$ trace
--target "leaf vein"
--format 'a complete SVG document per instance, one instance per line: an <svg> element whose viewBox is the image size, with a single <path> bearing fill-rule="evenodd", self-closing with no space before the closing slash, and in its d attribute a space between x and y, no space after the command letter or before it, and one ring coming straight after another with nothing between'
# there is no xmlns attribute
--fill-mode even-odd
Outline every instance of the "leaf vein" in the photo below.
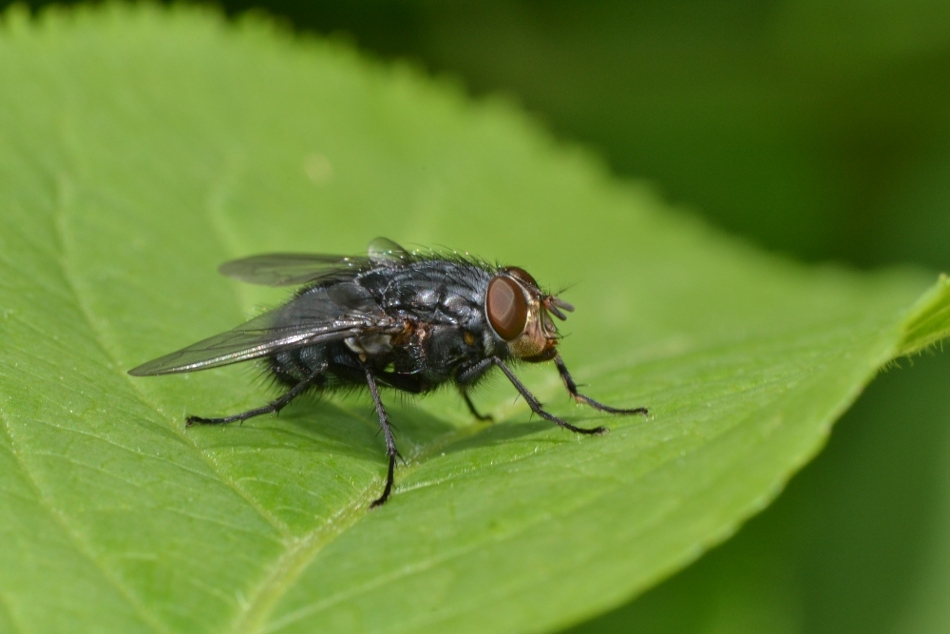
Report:
<svg viewBox="0 0 950 634"><path fill-rule="evenodd" d="M72 527L66 516L54 506L52 500L45 495L43 490L30 471L26 462L17 450L15 439L9 420L0 414L0 420L3 424L3 430L10 443L10 452L19 467L31 489L35 492L38 505L47 511L54 522L83 558L87 560L133 609L153 631L171 634L170 630L135 597L123 583L95 555L91 547Z"/></svg>
<svg viewBox="0 0 950 634"><path fill-rule="evenodd" d="M64 206L60 204L57 208L54 223L61 257L57 261L64 279L74 300L90 330L94 342L106 358L111 359L116 366L122 365L106 344L106 340L91 310L87 305L62 258L66 251L66 230L63 224L65 217L63 213ZM193 439L177 427L173 427L176 434L187 441L197 452L219 479L223 483L243 499L263 520L274 528L285 540L291 536L287 526L271 514L252 496L240 487L220 469L216 462L197 446ZM138 400L154 412L161 414L161 409L158 404L150 401L132 377L122 373Z"/></svg>

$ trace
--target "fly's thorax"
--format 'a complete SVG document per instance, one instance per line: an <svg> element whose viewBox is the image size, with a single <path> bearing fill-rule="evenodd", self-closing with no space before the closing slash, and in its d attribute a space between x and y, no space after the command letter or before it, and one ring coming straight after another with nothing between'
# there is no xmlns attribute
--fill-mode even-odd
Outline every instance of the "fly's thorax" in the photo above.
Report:
<svg viewBox="0 0 950 634"><path fill-rule="evenodd" d="M379 306L392 316L403 316L422 321L449 324L468 324L482 319L482 305L486 287L492 274L475 264L458 261L432 259L413 262L401 267L381 267L365 273L360 282L373 293Z"/></svg>
<svg viewBox="0 0 950 634"><path fill-rule="evenodd" d="M550 317L549 311L563 320L564 316L558 309L573 310L570 305L542 291L532 276L519 267L507 267L499 270L489 283L485 299L484 309L486 318L494 334L507 344L511 357L530 362L538 362L552 359L556 354L556 346L559 338L555 324Z"/></svg>

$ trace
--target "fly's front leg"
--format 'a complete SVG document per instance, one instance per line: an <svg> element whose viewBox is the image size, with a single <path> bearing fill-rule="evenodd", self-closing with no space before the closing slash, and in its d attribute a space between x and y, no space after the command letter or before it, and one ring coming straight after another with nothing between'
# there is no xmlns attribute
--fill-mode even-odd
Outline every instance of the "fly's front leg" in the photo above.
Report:
<svg viewBox="0 0 950 634"><path fill-rule="evenodd" d="M205 424L225 424L245 420L256 416L273 412L276 413L305 391L320 379L325 368L324 366L310 374L307 378L297 384L282 396L264 406L246 411L242 413L225 417L208 418L191 415L186 418L186 425L190 426L196 423Z"/></svg>
<svg viewBox="0 0 950 634"><path fill-rule="evenodd" d="M647 415L648 409L644 407L633 408L629 409L615 408L601 403L593 399L578 392L577 386L560 356L556 355L554 360L560 375L569 393L577 402L586 404L599 411L603 411L608 413L625 415L634 414L640 414Z"/></svg>
<svg viewBox="0 0 950 634"><path fill-rule="evenodd" d="M389 460L386 483L382 495L371 503L370 508L375 508L382 505L389 497L393 489L395 462L398 454L388 415L382 403L375 378L369 367L363 366L368 387L373 399L375 407L384 436Z"/></svg>
<svg viewBox="0 0 950 634"><path fill-rule="evenodd" d="M555 423L560 426L576 433L585 434L602 434L608 431L606 427L598 427L590 429L581 428L571 424L545 411L542 405L537 399L504 363L499 357L490 357L492 363L500 368L525 400L533 412L545 419Z"/></svg>

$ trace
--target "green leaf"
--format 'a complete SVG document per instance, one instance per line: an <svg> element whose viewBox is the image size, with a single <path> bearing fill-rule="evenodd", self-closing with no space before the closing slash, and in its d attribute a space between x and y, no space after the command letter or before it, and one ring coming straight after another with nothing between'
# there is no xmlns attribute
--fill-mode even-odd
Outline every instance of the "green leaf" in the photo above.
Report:
<svg viewBox="0 0 950 634"><path fill-rule="evenodd" d="M113 7L47 15L37 23L8 12L0 41L0 452L0 629L40 631L541 631L573 622L626 600L688 563L771 501L790 476L819 450L832 424L885 362L947 336L947 280L923 295L929 279L914 270L864 275L832 267L804 268L724 237L661 202L645 185L614 182L590 155L560 145L501 100L471 103L452 84L432 82L407 66L380 67L338 43L294 38L255 19L232 25L199 10ZM139 363L227 328L282 296L217 277L216 264L233 256L272 250L358 253L378 234L412 245L448 245L524 267L550 286L575 283L565 295L576 306L561 353L590 395L618 405L651 407L650 418L611 418L569 404L552 366L523 368L522 378L552 410L581 425L609 425L606 437L579 438L534 418L502 380L475 395L497 424L474 424L452 391L410 402L385 393L407 464L398 468L396 495L378 511L366 509L381 488L386 467L374 413L364 395L296 403L282 414L228 427L184 429L183 415L237 412L273 397L251 371L235 368L144 380L124 373Z"/></svg>
<svg viewBox="0 0 950 634"><path fill-rule="evenodd" d="M950 335L950 305L945 301L950 292L950 278L945 274L941 274L937 284L926 293L911 312L911 316L904 323L904 335L900 351L901 355L910 355L935 344Z"/></svg>
<svg viewBox="0 0 950 634"><path fill-rule="evenodd" d="M946 597L950 582L950 555L946 538L950 528L950 394L946 389L950 355L926 355L913 359L913 371L884 371L838 423L826 449L793 479L775 503L744 525L737 535L690 566L624 606L569 630L573 634L603 634L613 632L648 632L652 634L735 632L873 632L902 634L943 632L950 612Z"/></svg>

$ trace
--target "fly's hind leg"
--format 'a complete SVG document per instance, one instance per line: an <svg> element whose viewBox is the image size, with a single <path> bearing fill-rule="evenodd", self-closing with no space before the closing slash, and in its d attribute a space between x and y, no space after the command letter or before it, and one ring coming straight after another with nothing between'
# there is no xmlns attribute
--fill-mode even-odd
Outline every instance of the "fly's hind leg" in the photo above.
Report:
<svg viewBox="0 0 950 634"><path fill-rule="evenodd" d="M203 424L225 424L245 420L260 415L270 413L277 413L298 396L315 384L319 383L325 368L321 368L313 372L306 378L292 387L288 392L266 405L234 415L223 417L208 418L190 415L186 419L186 425L190 426L196 423Z"/></svg>

